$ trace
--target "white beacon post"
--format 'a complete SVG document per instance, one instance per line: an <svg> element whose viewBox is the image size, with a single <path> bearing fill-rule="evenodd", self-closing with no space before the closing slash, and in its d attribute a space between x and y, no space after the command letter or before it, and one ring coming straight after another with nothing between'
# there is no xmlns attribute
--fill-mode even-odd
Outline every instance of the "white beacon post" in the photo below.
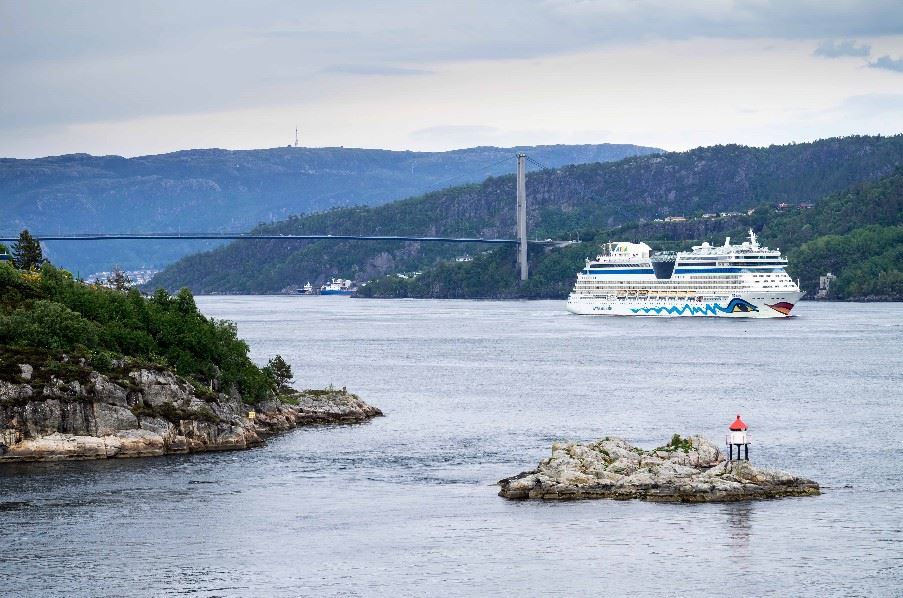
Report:
<svg viewBox="0 0 903 598"><path fill-rule="evenodd" d="M750 439L748 432L748 427L738 414L735 421L729 427L729 433L726 439L726 443L729 449L729 462L734 460L733 452L735 445L737 448L737 453L736 460L749 460L748 455L748 450ZM741 458L741 446L743 450L743 455Z"/></svg>

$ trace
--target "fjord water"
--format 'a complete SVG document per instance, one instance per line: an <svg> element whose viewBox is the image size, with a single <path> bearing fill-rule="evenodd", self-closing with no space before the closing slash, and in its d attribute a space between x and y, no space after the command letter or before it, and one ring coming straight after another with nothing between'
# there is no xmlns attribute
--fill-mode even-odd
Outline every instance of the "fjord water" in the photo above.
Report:
<svg viewBox="0 0 903 598"><path fill-rule="evenodd" d="M392 301L318 297L200 297L197 302L206 314L235 321L258 362L279 352L292 364L300 387L346 386L387 414L362 426L296 429L253 451L100 462L16 465L0 468L0 570L3 594L20 595L522 595L845 595L891 596L903 592L903 304L800 304L795 318L776 320L589 318L566 314L562 302ZM823 496L746 503L690 505L603 501L556 503L510 502L496 496L495 481L534 466L557 440L584 441L615 434L649 448L665 443L673 433L700 433L719 442L738 412L751 427L753 463L786 469L821 482Z"/></svg>

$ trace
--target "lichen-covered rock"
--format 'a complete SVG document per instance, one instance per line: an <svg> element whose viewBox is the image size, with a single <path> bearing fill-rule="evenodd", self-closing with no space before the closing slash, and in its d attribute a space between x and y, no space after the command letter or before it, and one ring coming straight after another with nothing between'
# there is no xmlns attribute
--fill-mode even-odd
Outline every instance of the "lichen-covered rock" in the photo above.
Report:
<svg viewBox="0 0 903 598"><path fill-rule="evenodd" d="M96 435L103 436L114 434L119 431L139 428L139 424L138 419L130 409L114 404L99 402L93 404L96 430Z"/></svg>
<svg viewBox="0 0 903 598"><path fill-rule="evenodd" d="M237 394L214 393L199 395L192 385L170 372L138 368L115 380L94 371L83 381L52 378L32 387L33 370L20 366L19 382L0 381L0 462L137 457L204 451L245 449L261 445L265 437L300 425L360 422L383 414L353 394L336 390L298 392L287 397L288 404L273 399L255 407L256 419L248 418L249 408ZM124 361L116 367L126 368Z"/></svg>
<svg viewBox="0 0 903 598"><path fill-rule="evenodd" d="M792 496L817 495L820 491L817 483L776 470L756 467L745 461L727 462L718 447L700 436L682 439L676 435L668 445L648 452L635 448L622 439L609 437L589 444L553 443L551 457L543 460L536 469L501 480L499 495L511 499L533 499L556 500L599 498L686 502L731 501Z"/></svg>

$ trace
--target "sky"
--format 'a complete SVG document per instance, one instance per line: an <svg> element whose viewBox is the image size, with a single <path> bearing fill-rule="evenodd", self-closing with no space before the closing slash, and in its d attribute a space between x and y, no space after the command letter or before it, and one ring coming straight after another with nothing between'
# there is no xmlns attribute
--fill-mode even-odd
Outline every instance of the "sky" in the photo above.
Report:
<svg viewBox="0 0 903 598"><path fill-rule="evenodd" d="M631 0L321 1L149 0L112 1L0 0L0 156L24 158L80 152L134 156L194 148L249 149L289 145L298 127L301 145L360 147L431 151L483 145L529 145L563 143L632 143L676 150L723 143L770 145L852 134L894 134L903 132L903 4L898 0Z"/></svg>

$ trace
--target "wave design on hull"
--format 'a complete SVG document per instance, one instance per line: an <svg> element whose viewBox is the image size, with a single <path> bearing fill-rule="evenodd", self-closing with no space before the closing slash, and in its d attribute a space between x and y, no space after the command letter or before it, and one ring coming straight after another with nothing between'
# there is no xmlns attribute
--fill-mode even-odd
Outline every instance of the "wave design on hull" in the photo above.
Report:
<svg viewBox="0 0 903 598"><path fill-rule="evenodd" d="M653 307L631 308L631 311L636 314L640 313L660 315L664 313L672 315L683 315L687 313L691 315L717 315L719 312L724 313L742 313L757 312L758 308L749 302L739 298L733 298L725 308L718 304L707 304L704 306L693 306L687 303L683 306L661 306Z"/></svg>

